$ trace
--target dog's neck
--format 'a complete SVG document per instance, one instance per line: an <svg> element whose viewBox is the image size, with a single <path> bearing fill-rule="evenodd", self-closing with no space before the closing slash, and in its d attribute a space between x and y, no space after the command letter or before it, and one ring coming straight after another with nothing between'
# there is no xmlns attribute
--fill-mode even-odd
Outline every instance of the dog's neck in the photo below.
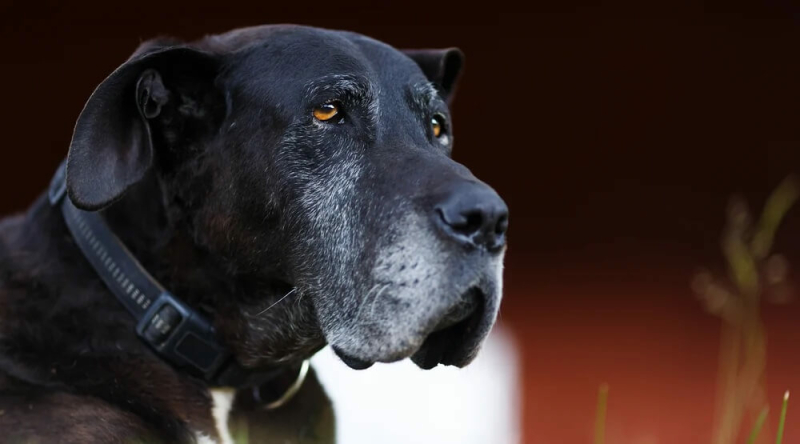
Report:
<svg viewBox="0 0 800 444"><path fill-rule="evenodd" d="M201 245L196 244L191 231L191 220L184 214L166 204L161 182L151 173L145 180L135 186L120 200L104 210L105 219L111 228L139 261L165 288L197 310L216 320L215 325L222 335L237 336L250 317L258 315L272 320L273 331L265 333L272 337L270 350L247 350L252 360L240 353L240 361L245 365L270 366L274 364L298 364L324 345L324 340L315 325L310 299L295 295L301 302L291 300L276 305L291 289L276 269L271 276L269 269L260 269L258 275L236 271ZM237 342L234 346L248 347Z"/></svg>
<svg viewBox="0 0 800 444"><path fill-rule="evenodd" d="M223 290L226 278L218 266L209 259L207 253L193 243L180 215L170 214L164 203L161 187L157 179L152 174L135 186L119 200L104 210L103 215L109 226L142 265L165 287L196 308L205 305L207 310L213 304L213 296Z"/></svg>
<svg viewBox="0 0 800 444"><path fill-rule="evenodd" d="M202 431L213 434L213 423L197 423L207 412L205 386L201 381L191 378L150 354L134 332L134 319L107 289L87 262L70 235L59 208L52 206L45 195L24 216L0 220L0 329L1 342L0 372L26 384L80 392L111 401L110 394L129 400L126 407L171 434L178 430L175 419L190 420ZM233 276L225 271L201 247L194 245L175 219L171 220L162 201L157 180L149 178L103 212L108 224L152 275L181 299L212 317L221 333L227 332L228 345L243 365L263 367L298 364L325 344L314 328L305 328L313 311L306 306L310 300L279 305L265 314L272 328L262 333L271 340L269 350L255 349L246 336L236 337L237 327L248 321L241 293L251 284L263 306L283 296L282 289L271 289L268 283L252 284L249 276ZM0 388L13 384L0 375ZM120 387L127 387L131 391L120 394ZM140 386L157 389L140 390Z"/></svg>

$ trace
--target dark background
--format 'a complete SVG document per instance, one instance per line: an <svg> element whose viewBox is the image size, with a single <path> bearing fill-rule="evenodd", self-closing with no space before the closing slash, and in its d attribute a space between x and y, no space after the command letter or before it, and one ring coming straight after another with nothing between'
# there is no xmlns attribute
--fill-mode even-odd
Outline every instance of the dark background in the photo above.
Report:
<svg viewBox="0 0 800 444"><path fill-rule="evenodd" d="M0 1L0 214L24 210L45 187L54 168L66 153L74 122L92 89L143 41L162 34L190 39L243 26L287 22L358 31L402 48L459 46L467 55L466 71L454 105L456 136L455 157L501 193L512 211L506 278L506 299L501 321L513 329L523 356L525 442L591 442L595 392L600 383L610 382L609 443L710 442L720 322L705 312L688 287L692 275L701 265L722 272L719 238L729 195L741 192L758 210L768 192L800 164L800 13L789 1L742 4L676 3L576 5L560 10L529 11L501 4L471 10L441 3L266 2L197 1L187 2L64 3ZM798 304L765 309L769 334L768 393L775 413L784 389L800 387ZM800 238L800 211L793 212L783 226L776 246L795 264ZM787 442L800 442L800 420L787 428Z"/></svg>

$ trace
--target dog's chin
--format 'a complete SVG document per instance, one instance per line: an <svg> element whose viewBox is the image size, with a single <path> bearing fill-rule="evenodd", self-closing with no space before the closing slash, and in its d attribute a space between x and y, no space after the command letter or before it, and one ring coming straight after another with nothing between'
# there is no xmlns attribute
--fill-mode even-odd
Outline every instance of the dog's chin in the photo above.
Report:
<svg viewBox="0 0 800 444"><path fill-rule="evenodd" d="M479 288L471 288L466 300L475 301L474 308L467 312L462 312L466 316L461 316L451 312L424 341L421 346L411 357L412 361L419 367L423 369L431 369L440 364L462 367L468 364L474 359L484 335L481 332L481 325L484 319L484 304L480 302L486 297Z"/></svg>
<svg viewBox="0 0 800 444"><path fill-rule="evenodd" d="M331 345L334 351L346 365L357 370L367 369L377 362L393 362L409 357L421 369L431 369L440 364L462 367L470 363L474 358L486 334L493 323L493 319L486 319L486 292L478 287L472 287L463 294L458 303L445 314L422 340L412 341L421 344L400 353L392 353L389 357L377 356L366 359L354 356L336 345Z"/></svg>

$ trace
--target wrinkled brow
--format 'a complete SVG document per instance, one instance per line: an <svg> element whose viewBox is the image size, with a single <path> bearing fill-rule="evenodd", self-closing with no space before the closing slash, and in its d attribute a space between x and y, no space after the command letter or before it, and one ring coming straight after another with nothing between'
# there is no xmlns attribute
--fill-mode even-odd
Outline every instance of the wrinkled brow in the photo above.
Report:
<svg viewBox="0 0 800 444"><path fill-rule="evenodd" d="M365 78L353 75L332 75L310 81L305 88L305 95L307 99L313 99L323 95L333 98L337 98L355 100L374 100L376 97L375 87Z"/></svg>
<svg viewBox="0 0 800 444"><path fill-rule="evenodd" d="M441 100L435 87L431 82L421 82L411 86L407 92L407 98L410 104L416 111L425 112L431 109L433 105Z"/></svg>

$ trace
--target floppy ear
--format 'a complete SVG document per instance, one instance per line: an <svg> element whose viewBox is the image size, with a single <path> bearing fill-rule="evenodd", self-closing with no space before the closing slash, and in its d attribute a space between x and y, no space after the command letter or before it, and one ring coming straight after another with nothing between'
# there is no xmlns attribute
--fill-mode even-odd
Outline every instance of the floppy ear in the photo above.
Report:
<svg viewBox="0 0 800 444"><path fill-rule="evenodd" d="M455 91L456 84L460 76L464 60L464 54L457 48L449 48L447 49L435 49L405 50L404 53L418 64L423 72L432 83L434 83L440 94L446 101L450 101Z"/></svg>
<svg viewBox="0 0 800 444"><path fill-rule="evenodd" d="M158 117L165 106L175 106L181 95L167 89L165 78L175 83L188 76L196 77L203 76L211 83L217 66L216 60L212 55L185 47L173 47L152 50L142 55L136 55L118 68L98 86L87 102L77 121L67 160L67 188L69 197L77 207L86 210L99 210L119 199L132 186L143 178L154 162L154 150L152 120Z"/></svg>

